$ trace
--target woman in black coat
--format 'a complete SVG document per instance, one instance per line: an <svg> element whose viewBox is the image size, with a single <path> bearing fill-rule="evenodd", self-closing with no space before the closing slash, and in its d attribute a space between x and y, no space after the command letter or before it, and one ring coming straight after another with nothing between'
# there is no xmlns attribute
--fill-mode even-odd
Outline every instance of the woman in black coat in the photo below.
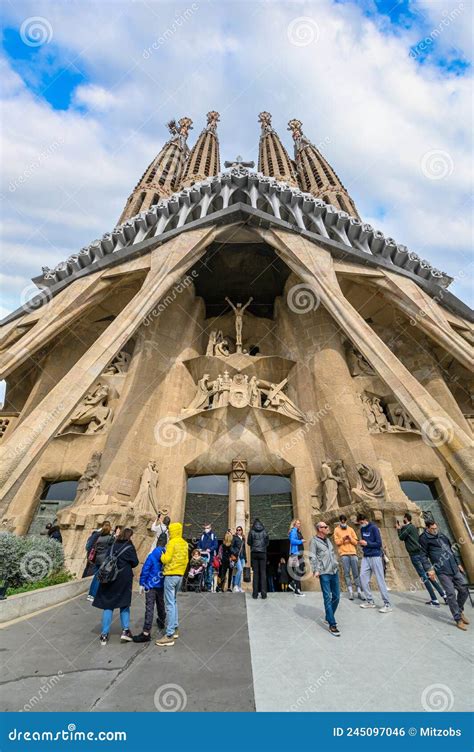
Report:
<svg viewBox="0 0 474 752"><path fill-rule="evenodd" d="M109 552L117 557L118 574L115 580L109 583L100 583L97 594L92 605L103 610L102 625L102 630L100 638L101 645L107 645L110 629L112 622L114 609L120 609L120 618L122 629L121 642L129 642L134 640L129 628L130 620L130 608L132 596L133 570L138 564L138 557L134 546L131 540L133 532L130 528L125 528L119 535Z"/></svg>

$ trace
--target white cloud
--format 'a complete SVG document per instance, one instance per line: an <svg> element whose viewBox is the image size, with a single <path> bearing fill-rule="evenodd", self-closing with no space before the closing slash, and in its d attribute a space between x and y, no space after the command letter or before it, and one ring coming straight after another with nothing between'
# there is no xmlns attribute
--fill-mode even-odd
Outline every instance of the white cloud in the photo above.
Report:
<svg viewBox="0 0 474 752"><path fill-rule="evenodd" d="M257 161L259 131L256 114L266 108L274 114L274 124L291 152L291 140L285 126L290 117L301 117L306 134L316 143L324 142L323 151L353 195L363 217L453 276L469 262L469 160L472 120L468 77L454 77L410 58L410 47L421 38L416 27L391 35L381 31L388 26L365 16L359 6L329 1L264 3L228 2L224 4L131 2L71 4L26 1L7 8L11 24L18 27L29 14L47 17L62 53L88 80L76 89L71 109L55 112L42 97L34 96L6 63L3 69L4 97L9 99L4 111L3 186L6 207L3 233L7 272L23 278L25 287L43 264L52 265L113 227L133 186L168 136L163 124L173 117L189 114L195 122L191 145L202 127L208 109L220 111L221 161L240 153ZM443 180L433 180L422 171L423 160L429 151L446 152L453 167ZM287 26L298 17L308 17L319 32L306 47L290 43ZM468 48L460 24L454 22L443 30L443 44ZM189 7L198 7L149 57L143 54ZM5 282L8 307L17 307L20 281ZM461 298L469 295L468 278L458 279L453 289ZM13 267L23 247L27 251L16 271ZM417 0L430 13L430 0Z"/></svg>
<svg viewBox="0 0 474 752"><path fill-rule="evenodd" d="M113 106L117 104L117 98L111 92L100 86L94 85L82 85L77 88L74 94L74 103L77 105L84 105L92 109L99 111L103 111L111 109Z"/></svg>

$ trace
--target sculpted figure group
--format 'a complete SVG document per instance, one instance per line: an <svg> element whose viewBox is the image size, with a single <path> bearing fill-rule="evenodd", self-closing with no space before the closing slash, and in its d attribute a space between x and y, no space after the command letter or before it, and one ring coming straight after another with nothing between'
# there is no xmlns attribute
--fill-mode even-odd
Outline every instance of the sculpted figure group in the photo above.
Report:
<svg viewBox="0 0 474 752"><path fill-rule="evenodd" d="M284 390L287 379L277 384L245 374L237 373L231 376L226 369L223 374L219 374L215 380L211 380L208 372L198 381L196 394L189 406L182 411L186 414L192 414L196 412L227 406L240 407L250 406L275 410L291 418L302 421L306 420L305 416L286 394Z"/></svg>

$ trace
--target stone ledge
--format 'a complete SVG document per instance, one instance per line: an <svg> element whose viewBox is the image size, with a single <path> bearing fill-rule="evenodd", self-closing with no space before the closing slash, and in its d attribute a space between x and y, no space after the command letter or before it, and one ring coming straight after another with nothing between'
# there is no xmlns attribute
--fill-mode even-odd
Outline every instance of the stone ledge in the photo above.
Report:
<svg viewBox="0 0 474 752"><path fill-rule="evenodd" d="M90 588L91 577L85 578L47 587L37 590L10 596L5 600L0 602L0 624L37 612L41 610L64 602L84 593Z"/></svg>

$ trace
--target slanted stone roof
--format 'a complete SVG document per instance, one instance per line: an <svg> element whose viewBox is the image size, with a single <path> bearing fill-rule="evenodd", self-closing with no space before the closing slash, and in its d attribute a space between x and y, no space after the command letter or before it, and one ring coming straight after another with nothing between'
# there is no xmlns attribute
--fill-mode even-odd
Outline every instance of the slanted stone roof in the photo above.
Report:
<svg viewBox="0 0 474 752"><path fill-rule="evenodd" d="M231 209L240 207L259 217L259 223L277 224L321 242L335 254L357 262L364 262L407 275L414 279L431 294L440 293L439 302L464 315L468 314L469 309L445 290L453 280L447 274L435 268L427 261L372 226L288 184L249 169L239 166L197 183L174 194L128 220L53 268L43 267L43 273L33 280L40 289L49 288L47 299L78 277L108 265L124 261L149 250L151 244L167 240L183 228L190 229L198 224L222 223L232 213ZM20 309L6 318L6 322L22 314Z"/></svg>

